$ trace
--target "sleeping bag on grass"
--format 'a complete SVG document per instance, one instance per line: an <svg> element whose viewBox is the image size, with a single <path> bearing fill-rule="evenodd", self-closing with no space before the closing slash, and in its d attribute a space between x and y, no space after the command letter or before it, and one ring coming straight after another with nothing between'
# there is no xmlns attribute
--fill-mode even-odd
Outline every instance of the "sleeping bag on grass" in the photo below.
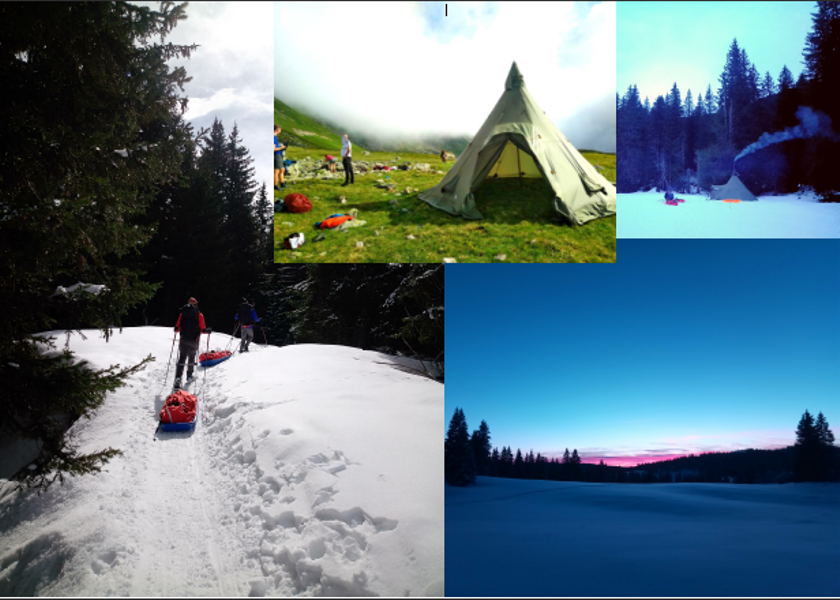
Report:
<svg viewBox="0 0 840 600"><path fill-rule="evenodd" d="M340 225L345 222L353 219L353 217L348 215L340 214L334 214L329 217L321 222L317 222L315 225L316 228L325 229L329 229L334 228Z"/></svg>
<svg viewBox="0 0 840 600"><path fill-rule="evenodd" d="M161 424L194 424L196 417L197 401L196 397L183 390L180 390L167 397L164 407L160 410L159 417Z"/></svg>

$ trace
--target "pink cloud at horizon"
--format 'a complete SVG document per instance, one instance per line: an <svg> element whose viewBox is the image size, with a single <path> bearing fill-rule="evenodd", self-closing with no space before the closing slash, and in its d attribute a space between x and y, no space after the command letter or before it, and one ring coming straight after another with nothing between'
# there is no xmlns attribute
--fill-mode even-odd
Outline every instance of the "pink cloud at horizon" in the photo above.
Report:
<svg viewBox="0 0 840 600"><path fill-rule="evenodd" d="M656 463L693 455L698 455L713 452L730 452L747 449L745 448L730 448L726 449L716 448L707 448L705 449L697 449L676 453L648 453L621 455L601 453L581 453L581 462L587 464L599 464L602 460L606 465L611 466L632 467L646 463ZM771 445L762 449L772 450L787 447L787 445Z"/></svg>

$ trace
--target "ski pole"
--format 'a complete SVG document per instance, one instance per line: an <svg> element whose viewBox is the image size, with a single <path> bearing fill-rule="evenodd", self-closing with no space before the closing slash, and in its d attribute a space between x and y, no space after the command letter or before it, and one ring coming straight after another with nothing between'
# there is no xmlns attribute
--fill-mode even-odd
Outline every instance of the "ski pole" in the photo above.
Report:
<svg viewBox="0 0 840 600"><path fill-rule="evenodd" d="M267 345L267 340L265 332L264 327L261 326L261 331L263 332L265 344Z"/></svg>
<svg viewBox="0 0 840 600"><path fill-rule="evenodd" d="M168 376L168 371L170 367L171 363L172 354L174 350L174 347L177 335L177 331L173 336L173 342L167 367L167 370L164 379L164 384Z"/></svg>

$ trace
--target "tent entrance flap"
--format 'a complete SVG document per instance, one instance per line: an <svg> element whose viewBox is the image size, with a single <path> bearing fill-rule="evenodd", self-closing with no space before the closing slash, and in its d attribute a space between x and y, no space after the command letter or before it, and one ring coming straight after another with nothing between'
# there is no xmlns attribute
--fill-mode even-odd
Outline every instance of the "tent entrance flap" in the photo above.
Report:
<svg viewBox="0 0 840 600"><path fill-rule="evenodd" d="M504 178L509 177L542 178L543 176L532 155L528 152L521 149L511 141L508 140L503 148L499 157L488 173L486 177L497 177Z"/></svg>

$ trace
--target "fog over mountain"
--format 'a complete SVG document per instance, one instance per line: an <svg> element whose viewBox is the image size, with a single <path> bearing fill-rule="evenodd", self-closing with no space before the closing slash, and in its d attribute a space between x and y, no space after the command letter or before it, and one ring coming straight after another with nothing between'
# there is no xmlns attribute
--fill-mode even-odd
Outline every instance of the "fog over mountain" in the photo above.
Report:
<svg viewBox="0 0 840 600"><path fill-rule="evenodd" d="M275 97L309 115L379 139L436 136L462 136L472 138L504 91L504 83L512 63L516 61L536 102L576 147L615 152L615 3L494 3L480 2L444 3L287 3L275 5Z"/></svg>

